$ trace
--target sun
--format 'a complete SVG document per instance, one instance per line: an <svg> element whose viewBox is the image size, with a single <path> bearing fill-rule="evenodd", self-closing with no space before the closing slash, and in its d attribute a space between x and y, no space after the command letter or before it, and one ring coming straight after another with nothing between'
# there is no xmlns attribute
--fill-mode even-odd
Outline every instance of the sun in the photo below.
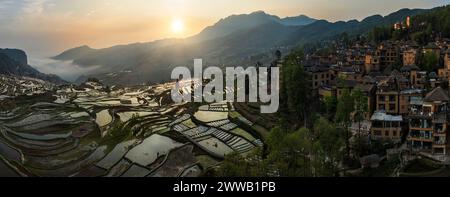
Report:
<svg viewBox="0 0 450 197"><path fill-rule="evenodd" d="M173 33L182 33L184 30L184 23L183 21L179 19L176 19L172 21L171 25L171 29Z"/></svg>

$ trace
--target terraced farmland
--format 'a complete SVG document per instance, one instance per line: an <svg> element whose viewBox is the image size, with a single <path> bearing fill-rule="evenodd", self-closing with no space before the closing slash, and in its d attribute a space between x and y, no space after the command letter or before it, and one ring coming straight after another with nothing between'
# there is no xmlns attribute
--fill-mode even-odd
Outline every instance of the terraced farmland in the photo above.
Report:
<svg viewBox="0 0 450 197"><path fill-rule="evenodd" d="M240 128L237 124L232 122L228 117L229 111L227 103L217 103L213 104L200 106L198 111L192 116L186 114L180 117L172 123L170 124L174 130L182 134L203 149L212 155L218 158L222 158L227 154L236 151L240 153L244 153L248 152L257 146L262 146L261 140L258 139L246 131ZM192 122L198 123L192 126Z"/></svg>
<svg viewBox="0 0 450 197"><path fill-rule="evenodd" d="M0 171L0 175L9 176L43 176L60 177L69 176L84 177L88 176L123 177L158 177L199 176L207 169L218 164L224 156L233 152L246 153L258 146L262 146L262 141L239 125L230 115L233 111L226 102L207 105L192 109L185 103L177 104L168 102L165 97L169 87L167 84L137 89L127 88L108 93L96 89L74 90L70 88L51 93L54 97L49 96L35 97L31 100L23 99L13 100L12 108L0 112L0 167L5 168Z"/></svg>

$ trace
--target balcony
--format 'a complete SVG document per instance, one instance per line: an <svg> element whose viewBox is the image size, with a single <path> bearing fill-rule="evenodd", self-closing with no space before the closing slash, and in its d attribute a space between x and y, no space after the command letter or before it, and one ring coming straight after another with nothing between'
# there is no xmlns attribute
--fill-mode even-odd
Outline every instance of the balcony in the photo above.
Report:
<svg viewBox="0 0 450 197"><path fill-rule="evenodd" d="M435 123L439 123L443 124L447 122L447 114L443 113L437 113L433 115L433 122Z"/></svg>
<svg viewBox="0 0 450 197"><path fill-rule="evenodd" d="M417 120L411 120L409 125L411 129L416 130L433 130L432 122L429 120L419 120L415 119Z"/></svg>
<svg viewBox="0 0 450 197"><path fill-rule="evenodd" d="M434 146L438 145L436 146L446 146L446 142L441 140L439 141L434 141L433 144Z"/></svg>
<svg viewBox="0 0 450 197"><path fill-rule="evenodd" d="M424 111L416 109L411 109L409 113L409 116L416 117L432 117L433 113L428 111Z"/></svg>
<svg viewBox="0 0 450 197"><path fill-rule="evenodd" d="M413 136L412 136L408 136L407 140L410 141L418 141L427 142L431 142L429 143L433 142L433 139L430 137Z"/></svg>

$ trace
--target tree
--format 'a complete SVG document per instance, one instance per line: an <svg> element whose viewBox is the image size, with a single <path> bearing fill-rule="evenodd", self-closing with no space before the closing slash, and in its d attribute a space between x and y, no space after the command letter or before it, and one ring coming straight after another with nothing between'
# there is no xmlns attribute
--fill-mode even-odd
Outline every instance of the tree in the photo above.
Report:
<svg viewBox="0 0 450 197"><path fill-rule="evenodd" d="M338 102L336 97L334 96L328 96L324 98L324 102L326 109L327 116L328 116L330 120L334 118L334 116L336 113L337 102Z"/></svg>
<svg viewBox="0 0 450 197"><path fill-rule="evenodd" d="M368 111L368 100L367 98L360 89L357 89L352 92L352 94L355 105L355 113L353 117L353 121L356 122L358 122L358 138L362 137L361 136L361 123L365 118L366 114Z"/></svg>
<svg viewBox="0 0 450 197"><path fill-rule="evenodd" d="M259 147L250 153L244 156L237 152L234 152L230 154L226 155L223 161L217 170L216 175L220 177L263 177L268 175L267 167L265 166L265 162L262 161L262 151Z"/></svg>
<svg viewBox="0 0 450 197"><path fill-rule="evenodd" d="M421 64L421 69L428 71L426 72L431 72L436 70L438 68L437 66L439 62L439 55L434 52L427 52L423 55Z"/></svg>
<svg viewBox="0 0 450 197"><path fill-rule="evenodd" d="M267 141L268 147L268 153L265 167L266 166L272 166L275 170L279 176L286 177L308 176L312 176L311 160L310 160L312 152L312 133L307 128L302 128L296 131L284 131L279 127L275 127L272 131Z"/></svg>
<svg viewBox="0 0 450 197"><path fill-rule="evenodd" d="M377 27L373 28L369 35L370 40L376 43L379 43L383 41L391 39L392 35L392 30L390 26L385 26L381 27Z"/></svg>
<svg viewBox="0 0 450 197"><path fill-rule="evenodd" d="M308 118L309 118L312 100L311 95L309 77L305 71L301 61L304 57L303 51L299 50L292 53L285 57L282 69L283 75L283 84L282 91L285 92L281 94L286 97L286 105L289 114L284 114L292 120L293 119L296 121L303 120L303 126L307 127Z"/></svg>
<svg viewBox="0 0 450 197"><path fill-rule="evenodd" d="M314 158L314 171L316 176L337 176L339 171L338 167L342 160L342 148L344 144L344 140L342 135L340 131L330 122L326 119L322 117L317 120L314 125L314 135L317 136L313 146Z"/></svg>
<svg viewBox="0 0 450 197"><path fill-rule="evenodd" d="M281 60L282 54L280 50L276 50L275 55L276 56L276 60Z"/></svg>
<svg viewBox="0 0 450 197"><path fill-rule="evenodd" d="M336 116L335 115L336 121L336 122L340 124L341 127L345 130L346 134L346 147L347 155L349 158L350 152L350 147L349 142L350 136L349 131L349 127L351 123L351 114L354 110L354 101L352 97L348 88L345 88L341 96L338 100Z"/></svg>

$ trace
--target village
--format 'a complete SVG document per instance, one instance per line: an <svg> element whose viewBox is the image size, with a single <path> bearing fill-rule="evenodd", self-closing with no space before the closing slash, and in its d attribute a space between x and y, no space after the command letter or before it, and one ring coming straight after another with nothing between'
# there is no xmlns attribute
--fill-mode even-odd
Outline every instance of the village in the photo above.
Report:
<svg viewBox="0 0 450 197"><path fill-rule="evenodd" d="M356 39L346 43L336 41L328 44L327 52L323 52L323 48L306 54L306 58L302 63L310 78L310 87L315 95L319 96L322 101L332 98L336 100L342 96L344 90L353 91L357 90L362 92L367 101L367 109L365 113L364 120L352 123L350 130L355 135L360 135L367 140L378 140L387 141L396 145L394 149L387 151L392 153L406 151L419 154L437 161L449 164L450 160L449 154L448 128L450 121L449 106L450 98L448 93L450 76L450 38L433 37L433 42L421 45L412 40L385 40L375 44L360 39ZM409 16L405 21L393 25L393 30L410 28L410 20Z"/></svg>

